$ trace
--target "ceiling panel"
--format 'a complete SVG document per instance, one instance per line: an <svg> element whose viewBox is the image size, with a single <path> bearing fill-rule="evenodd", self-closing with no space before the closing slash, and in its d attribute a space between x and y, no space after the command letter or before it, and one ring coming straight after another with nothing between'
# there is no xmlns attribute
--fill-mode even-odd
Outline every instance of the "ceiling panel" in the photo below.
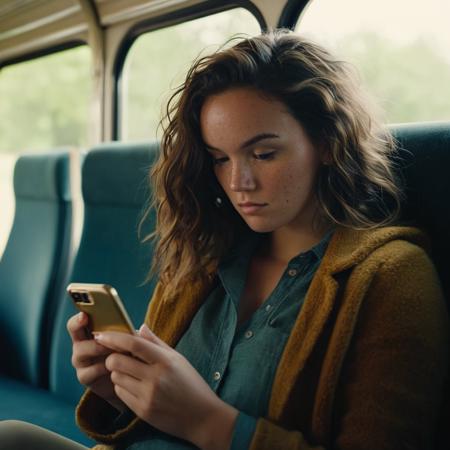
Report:
<svg viewBox="0 0 450 450"><path fill-rule="evenodd" d="M126 21L137 18L142 19L165 14L172 11L201 3L205 3L205 0L95 0L100 19L103 26L109 26L113 24Z"/></svg>
<svg viewBox="0 0 450 450"><path fill-rule="evenodd" d="M8 59L20 57L26 54L39 51L47 47L51 47L85 37L87 32L87 27L78 0L1 0L0 5L0 64Z"/></svg>
<svg viewBox="0 0 450 450"><path fill-rule="evenodd" d="M0 66L12 59L22 58L31 53L38 52L50 47L54 47L75 40L87 40L88 24L80 3L94 4L102 27L105 28L124 23L130 24L137 21L159 16L181 9L203 3L207 3L207 0L0 0Z"/></svg>

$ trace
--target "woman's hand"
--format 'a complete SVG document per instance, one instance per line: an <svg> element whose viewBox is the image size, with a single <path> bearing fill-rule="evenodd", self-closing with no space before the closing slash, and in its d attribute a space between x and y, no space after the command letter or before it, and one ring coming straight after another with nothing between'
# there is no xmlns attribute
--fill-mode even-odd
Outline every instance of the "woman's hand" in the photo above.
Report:
<svg viewBox="0 0 450 450"><path fill-rule="evenodd" d="M110 371L116 394L138 417L160 430L191 442L203 449L226 450L230 446L234 424L238 411L220 399L210 388L198 373L184 357L166 344L155 335L145 325L140 328L140 334L135 336L112 332L99 333L95 337L98 343L120 353L113 353L106 358L106 368Z"/></svg>
<svg viewBox="0 0 450 450"><path fill-rule="evenodd" d="M111 350L99 344L93 339L89 337L86 331L88 324L88 318L87 314L80 312L69 319L67 323L67 328L73 343L72 348L72 364L76 370L77 377L80 383L84 385L94 392L94 393L108 402L114 407L120 411L124 410L125 406L115 393L113 383L111 382L110 373L105 366L105 360L108 355L111 354Z"/></svg>

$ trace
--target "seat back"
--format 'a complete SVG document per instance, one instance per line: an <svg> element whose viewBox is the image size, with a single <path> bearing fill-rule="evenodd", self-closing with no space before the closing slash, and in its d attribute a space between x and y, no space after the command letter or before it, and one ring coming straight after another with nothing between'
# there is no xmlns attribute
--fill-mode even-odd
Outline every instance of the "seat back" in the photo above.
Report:
<svg viewBox="0 0 450 450"><path fill-rule="evenodd" d="M450 296L450 262L449 258L450 250L450 209L447 203L450 193L450 178L446 171L450 165L450 123L443 122L441 123L407 124L392 127L392 131L399 144L402 174L406 188L406 199L403 216L404 221L422 228L431 238L433 260L437 268L445 294L448 307Z"/></svg>
<svg viewBox="0 0 450 450"><path fill-rule="evenodd" d="M0 265L0 339L2 351L0 372L28 382L38 386L44 382L45 364L45 350L44 345L46 322L53 298L54 286L65 273L70 245L71 217L71 202L69 176L69 154L65 152L56 152L49 154L42 154L22 156L17 160L14 171L15 215L9 238Z"/></svg>
<svg viewBox="0 0 450 450"><path fill-rule="evenodd" d="M111 285L116 288L135 326L139 326L142 322L154 287L153 283L143 284L150 266L152 255L151 244L141 244L138 235L138 225L149 196L148 172L157 151L157 144L105 144L93 149L86 155L82 169L82 189L85 208L82 234L80 244L70 278L70 282L102 283ZM76 311L69 297L65 296L61 301L53 331L52 345L50 357L50 390L59 396L75 404L79 399L83 389L77 380L70 360L71 344L66 328L66 322ZM146 224L150 228L154 227L154 217Z"/></svg>
<svg viewBox="0 0 450 450"><path fill-rule="evenodd" d="M450 163L450 123L437 123L411 124L392 127L393 132L399 143L402 169L406 190L406 201L404 207L404 220L423 229L430 236L432 248L432 258L438 271L447 302L447 307L450 312L450 209L447 202L450 194L450 176L446 173ZM448 425L450 418L450 388L448 379L443 394L442 409L439 414L439 423L437 449L442 450L450 448L450 434Z"/></svg>

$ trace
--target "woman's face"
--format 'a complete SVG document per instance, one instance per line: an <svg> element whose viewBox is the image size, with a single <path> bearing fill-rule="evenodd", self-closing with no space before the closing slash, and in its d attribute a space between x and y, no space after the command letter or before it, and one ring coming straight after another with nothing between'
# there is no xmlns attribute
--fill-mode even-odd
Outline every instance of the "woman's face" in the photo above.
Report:
<svg viewBox="0 0 450 450"><path fill-rule="evenodd" d="M321 160L319 149L315 148L302 126L288 111L282 102L262 96L258 91L247 88L233 88L222 93L208 97L202 108L200 118L202 136L207 149L214 161L214 169L217 179L234 207L251 229L257 232L271 232L285 227L299 229L310 228L317 203L314 190L316 176Z"/></svg>

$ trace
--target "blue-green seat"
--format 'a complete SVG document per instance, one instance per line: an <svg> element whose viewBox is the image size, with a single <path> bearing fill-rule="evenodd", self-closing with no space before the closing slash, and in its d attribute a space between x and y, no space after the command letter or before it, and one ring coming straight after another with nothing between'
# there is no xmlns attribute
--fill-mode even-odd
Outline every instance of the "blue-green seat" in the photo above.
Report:
<svg viewBox="0 0 450 450"><path fill-rule="evenodd" d="M118 290L132 319L137 326L142 322L155 282L145 283L152 256L151 244L141 244L138 234L138 226L149 195L148 171L157 151L157 144L123 144L113 143L102 145L90 151L84 159L82 170L82 188L84 204L84 220L81 240L71 273L66 282L94 282L111 284ZM10 378L0 381L0 419L15 419L28 421L59 433L87 445L93 443L77 429L74 418L74 408L83 390L76 378L71 362L71 344L66 328L67 319L76 312L68 296L62 294L56 304L57 312L51 323L51 342L46 350L49 354L49 385L47 389L37 389L32 386ZM143 229L144 234L154 227L154 214L146 223Z"/></svg>
<svg viewBox="0 0 450 450"><path fill-rule="evenodd" d="M0 378L0 420L13 419L25 421L51 430L83 444L92 446L93 442L86 437L76 425L74 419L74 407L72 403L51 394L47 389L41 388L37 388L27 383L22 382L9 377Z"/></svg>
<svg viewBox="0 0 450 450"><path fill-rule="evenodd" d="M404 204L403 219L409 223L419 226L427 232L431 239L433 260L436 265L447 301L447 305L450 312L450 210L449 206L450 188L450 177L448 173L450 165L450 122L437 122L435 123L409 124L396 126L391 128L399 143L401 160L400 167L406 190L406 200ZM446 450L450 449L450 433L448 425L450 418L450 386L448 381L443 395L442 408L439 414L440 421L439 425L437 449Z"/></svg>
<svg viewBox="0 0 450 450"><path fill-rule="evenodd" d="M393 126L392 130L399 143L401 161L400 166L406 189L406 200L403 206L403 219L412 224L420 227L426 231L431 239L433 260L437 267L450 310L450 210L449 206L450 188L450 178L448 172L450 165L450 122L430 122L432 123L410 124Z"/></svg>
<svg viewBox="0 0 450 450"><path fill-rule="evenodd" d="M0 374L10 376L36 386L45 384L46 373L47 337L46 331L52 319L51 313L54 300L55 287L64 275L67 264L71 226L71 202L69 180L69 153L60 151L48 154L23 155L17 160L14 171L15 215L9 238L0 265L0 342L2 353L0 361Z"/></svg>
<svg viewBox="0 0 450 450"><path fill-rule="evenodd" d="M144 283L151 263L152 249L149 244L142 244L138 236L138 225L149 196L149 183L148 172L157 151L157 144L126 144L114 143L102 145L90 151L85 158L82 170L82 188L84 204L84 222L81 240L69 282L85 282L110 284L116 288L136 327L141 324L155 283ZM70 361L71 343L65 327L68 319L76 311L67 295L62 299L53 329L52 345L50 349L50 383L49 388L52 393L74 404L78 401L83 389L79 384ZM154 227L154 217L145 226L146 231Z"/></svg>

